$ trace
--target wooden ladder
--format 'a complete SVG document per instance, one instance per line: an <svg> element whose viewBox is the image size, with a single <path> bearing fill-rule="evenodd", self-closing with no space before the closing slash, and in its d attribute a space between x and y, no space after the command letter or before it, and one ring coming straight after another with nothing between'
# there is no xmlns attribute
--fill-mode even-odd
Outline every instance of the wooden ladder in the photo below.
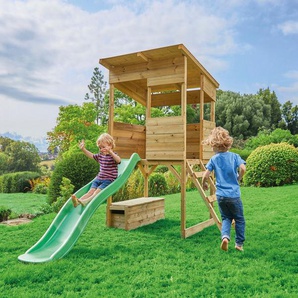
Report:
<svg viewBox="0 0 298 298"><path fill-rule="evenodd" d="M203 175L206 169L201 159L186 159L186 169L187 173L192 180L199 192L209 211L210 215L210 219L197 225L199 230L201 230L211 225L216 224L220 231L221 229L221 223L214 209L214 202L216 201L216 197L215 193L216 189L212 176L208 179L210 190L210 196L206 195L202 185L202 179Z"/></svg>

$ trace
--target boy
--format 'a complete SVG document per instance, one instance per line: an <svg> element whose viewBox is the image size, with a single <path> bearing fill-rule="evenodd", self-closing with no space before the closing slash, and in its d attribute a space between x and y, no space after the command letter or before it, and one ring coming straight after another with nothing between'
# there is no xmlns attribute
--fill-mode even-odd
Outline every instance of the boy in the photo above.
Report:
<svg viewBox="0 0 298 298"><path fill-rule="evenodd" d="M93 181L90 190L84 195L79 199L74 195L72 195L72 201L75 208L80 204L84 206L96 196L100 191L106 187L115 180L118 176L118 169L117 165L121 163L121 159L118 154L113 151L115 144L114 140L110 134L104 133L98 139L96 143L100 151L99 153L95 154L92 153L85 148L85 143L83 139L79 144L80 148L87 157L95 159L100 165L100 170L98 174Z"/></svg>
<svg viewBox="0 0 298 298"><path fill-rule="evenodd" d="M243 205L240 196L240 189L239 182L242 178L246 170L245 161L237 154L227 151L232 147L233 140L228 131L220 127L216 127L211 132L210 136L201 143L211 146L215 154L209 161L206 166L206 170L203 176L202 182L204 190L208 190L208 185L207 181L212 171L214 171L216 180L216 193L218 205L222 220L221 239L221 249L227 251L230 238L231 225L233 220L235 220L235 229L236 233L235 240L236 244L235 245L236 250L243 251L243 244L245 240L245 221L243 211Z"/></svg>

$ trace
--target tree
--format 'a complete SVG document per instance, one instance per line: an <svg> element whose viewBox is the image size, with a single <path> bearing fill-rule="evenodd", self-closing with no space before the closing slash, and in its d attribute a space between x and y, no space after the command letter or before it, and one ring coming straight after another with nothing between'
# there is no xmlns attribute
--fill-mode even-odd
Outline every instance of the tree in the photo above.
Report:
<svg viewBox="0 0 298 298"><path fill-rule="evenodd" d="M271 119L270 106L257 96L249 94L241 95L237 93L229 91L223 91L219 90L217 95L216 112L216 125L221 126L228 130L232 136L242 139L247 139L248 137L257 135L258 131L265 128L270 128Z"/></svg>
<svg viewBox="0 0 298 298"><path fill-rule="evenodd" d="M0 175L2 175L8 172L8 169L9 159L8 155L2 152L0 152Z"/></svg>
<svg viewBox="0 0 298 298"><path fill-rule="evenodd" d="M108 82L104 81L104 77L102 73L99 69L98 67L94 67L93 75L91 79L91 83L87 86L90 92L90 96L87 92L84 99L87 101L91 100L95 106L96 110L96 122L97 124L106 125L107 123L108 107L108 103L106 96L105 98L106 91L106 87L107 83Z"/></svg>
<svg viewBox="0 0 298 298"><path fill-rule="evenodd" d="M270 106L270 128L273 129L277 128L282 118L281 117L281 104L280 104L274 91L271 93L269 88L265 89L259 89L258 93L256 94L260 97L259 98L263 100L265 104Z"/></svg>
<svg viewBox="0 0 298 298"><path fill-rule="evenodd" d="M290 130L292 134L297 134L298 132L298 106L293 106L293 103L289 101L286 101L282 106L282 115L283 123L281 123L281 127L285 126L287 128L286 129Z"/></svg>
<svg viewBox="0 0 298 298"><path fill-rule="evenodd" d="M93 103L84 103L82 106L76 105L61 106L59 112L57 120L57 124L52 132L47 133L49 144L49 148L53 150L58 147L60 156L65 152L66 152L73 146L77 147L79 140L83 139L88 140L92 140L92 144L94 143L100 133L104 132L107 127L99 126L95 123L97 113L96 108Z"/></svg>
<svg viewBox="0 0 298 298"><path fill-rule="evenodd" d="M38 165L41 160L38 153L38 149L32 144L28 142L20 141L13 141L6 147L5 154L7 154L9 158L8 161L8 167L7 171L10 172L33 171L39 171Z"/></svg>

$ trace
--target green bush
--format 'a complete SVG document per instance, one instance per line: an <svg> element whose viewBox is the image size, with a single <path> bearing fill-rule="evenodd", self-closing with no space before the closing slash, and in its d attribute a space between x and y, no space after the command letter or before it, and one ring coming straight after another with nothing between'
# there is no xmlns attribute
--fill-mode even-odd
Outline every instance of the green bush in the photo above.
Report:
<svg viewBox="0 0 298 298"><path fill-rule="evenodd" d="M47 194L50 181L50 176L43 176L39 178L31 181L33 186L32 192L38 194Z"/></svg>
<svg viewBox="0 0 298 298"><path fill-rule="evenodd" d="M246 161L248 158L252 151L253 150L244 149L240 149L232 148L230 151L234 153L239 154L242 159Z"/></svg>
<svg viewBox="0 0 298 298"><path fill-rule="evenodd" d="M41 213L44 214L48 214L53 212L53 206L52 206L47 203L43 204L40 208Z"/></svg>
<svg viewBox="0 0 298 298"><path fill-rule="evenodd" d="M74 185L72 185L70 180L68 178L62 177L62 183L60 186L60 196L56 199L58 200L54 201L52 205L54 212L58 213L61 208L70 197L73 192L74 188Z"/></svg>
<svg viewBox="0 0 298 298"><path fill-rule="evenodd" d="M243 180L246 186L259 186L263 187L274 186L280 186L286 184L291 184L296 181L298 181L298 152L295 147L286 143L281 143L279 144L272 144L259 147L251 153L247 160L247 170Z"/></svg>
<svg viewBox="0 0 298 298"><path fill-rule="evenodd" d="M12 193L27 192L32 190L32 181L37 178L40 177L40 174L36 172L32 172L26 171L28 172L19 172L6 174L1 176L0 183L0 191L4 193Z"/></svg>
<svg viewBox="0 0 298 298"><path fill-rule="evenodd" d="M47 194L47 190L48 190L47 186L44 184L41 183L37 185L34 187L33 193L40 194Z"/></svg>
<svg viewBox="0 0 298 298"><path fill-rule="evenodd" d="M133 171L128 180L124 185L124 186L119 189L113 196L113 202L123 201L140 197L143 197L144 193L144 178L140 171L137 169Z"/></svg>
<svg viewBox="0 0 298 298"><path fill-rule="evenodd" d="M251 137L245 144L245 149L252 150L256 149L257 147L262 146L268 145L272 143L276 144L286 142L296 147L298 147L298 135L292 135L290 131L289 130L285 130L278 128L271 132L267 131L260 131L256 137Z"/></svg>
<svg viewBox="0 0 298 298"><path fill-rule="evenodd" d="M171 171L168 171L164 173L164 176L167 184L168 194L170 194L179 193L181 190L181 186L179 181L178 180Z"/></svg>
<svg viewBox="0 0 298 298"><path fill-rule="evenodd" d="M163 195L167 193L168 191L167 183L164 175L162 174L156 173L154 173L150 176L149 181L149 196L150 196L154 197Z"/></svg>
<svg viewBox="0 0 298 298"><path fill-rule="evenodd" d="M0 206L0 222L5 221L8 219L12 211L9 209L3 206Z"/></svg>
<svg viewBox="0 0 298 298"><path fill-rule="evenodd" d="M62 177L68 178L74 186L74 192L82 187L95 178L99 170L99 166L96 161L87 157L81 152L75 152L74 154L68 155L62 160L56 163L55 168L52 175L48 191L48 203L51 204L60 196L60 186L62 182Z"/></svg>

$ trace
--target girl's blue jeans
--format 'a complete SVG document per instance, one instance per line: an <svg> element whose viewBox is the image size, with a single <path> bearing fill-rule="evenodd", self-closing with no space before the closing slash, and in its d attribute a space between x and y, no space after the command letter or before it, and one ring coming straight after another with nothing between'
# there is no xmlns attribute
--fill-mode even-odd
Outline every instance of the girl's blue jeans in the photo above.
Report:
<svg viewBox="0 0 298 298"><path fill-rule="evenodd" d="M235 237L235 241L237 246L242 246L245 240L245 220L243 210L243 206L241 198L232 198L217 196L217 200L222 220L221 239L226 238L230 240L231 227L233 219L235 220L235 230L236 234Z"/></svg>

